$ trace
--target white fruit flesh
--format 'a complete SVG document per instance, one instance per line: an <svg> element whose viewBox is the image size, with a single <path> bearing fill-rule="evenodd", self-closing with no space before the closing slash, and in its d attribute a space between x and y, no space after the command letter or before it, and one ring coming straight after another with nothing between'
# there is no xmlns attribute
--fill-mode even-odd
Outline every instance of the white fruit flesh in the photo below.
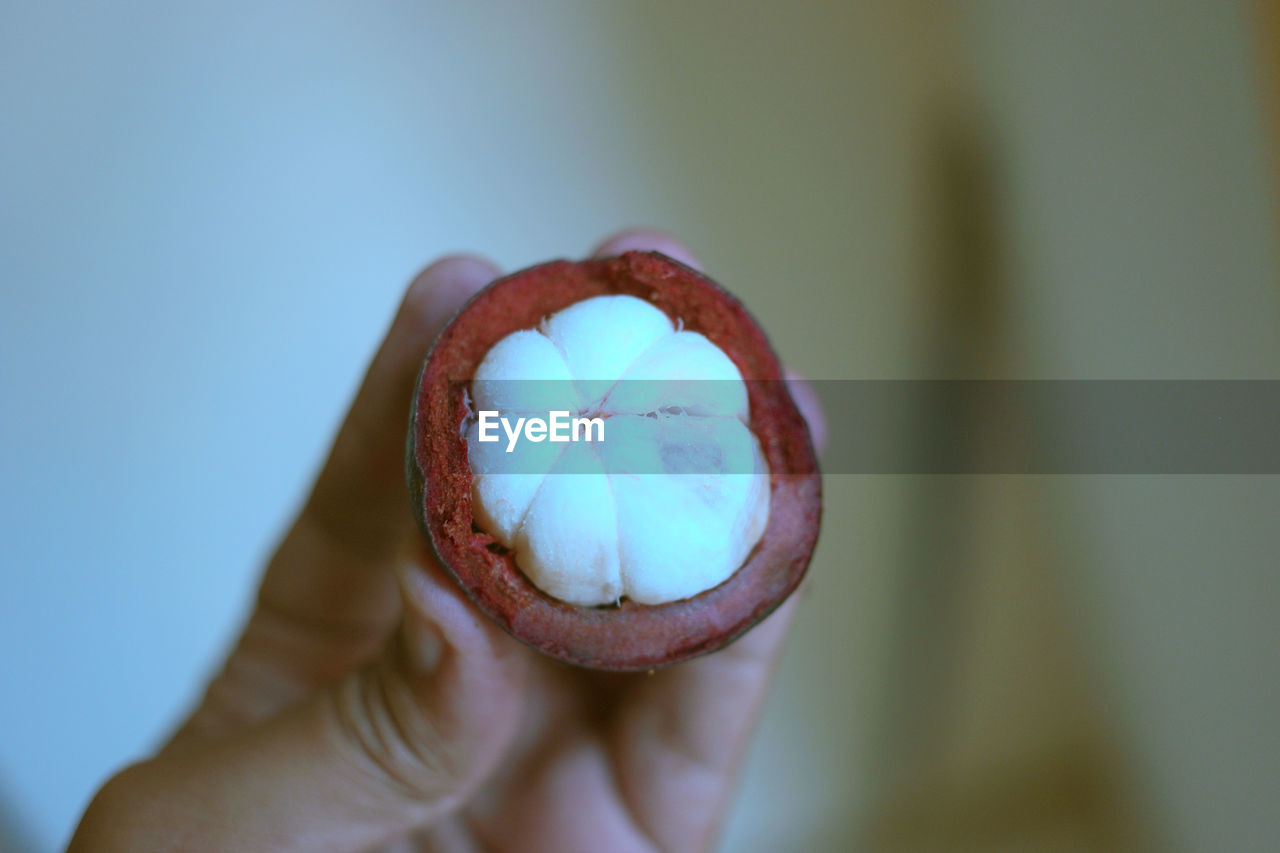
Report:
<svg viewBox="0 0 1280 853"><path fill-rule="evenodd" d="M472 384L473 411L497 411L513 420L521 416L547 418L551 410L604 419L604 441L519 443L520 467L512 468L507 440L481 442L475 416L467 424L476 523L514 554L517 565L539 589L555 598L580 606L613 605L624 597L646 605L685 599L721 584L742 564L763 533L768 518L769 470L750 427L746 388L734 363L702 334L677 330L661 310L630 296L600 296L576 303L545 320L539 329L518 331L499 341L483 359Z"/></svg>

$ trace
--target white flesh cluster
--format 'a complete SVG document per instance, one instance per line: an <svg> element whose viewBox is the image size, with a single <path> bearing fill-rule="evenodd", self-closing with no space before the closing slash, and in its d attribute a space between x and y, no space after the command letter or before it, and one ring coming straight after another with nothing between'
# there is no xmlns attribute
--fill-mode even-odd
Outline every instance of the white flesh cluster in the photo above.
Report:
<svg viewBox="0 0 1280 853"><path fill-rule="evenodd" d="M580 606L617 604L623 597L646 605L685 599L721 584L742 564L763 533L768 518L769 482L767 463L749 426L746 388L734 363L702 334L676 330L663 311L630 296L600 296L574 304L545 320L539 329L518 331L499 341L485 356L472 385L474 411L498 411L513 421L522 415L546 419L551 410L604 419L604 442L520 442L521 473L511 473L507 436L499 430L500 441L479 442L478 420L468 419L468 441L474 481L474 516L481 527L514 553L516 563L535 585L554 598Z"/></svg>

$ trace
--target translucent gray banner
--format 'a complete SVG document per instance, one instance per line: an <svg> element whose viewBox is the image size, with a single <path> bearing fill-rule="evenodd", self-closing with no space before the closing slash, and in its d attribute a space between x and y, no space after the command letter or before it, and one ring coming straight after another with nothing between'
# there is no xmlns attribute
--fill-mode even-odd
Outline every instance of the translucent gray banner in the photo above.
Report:
<svg viewBox="0 0 1280 853"><path fill-rule="evenodd" d="M1280 474L1280 380L942 380L938 381L821 381L813 383L826 411L831 439L822 460L826 472L873 474Z"/></svg>
<svg viewBox="0 0 1280 853"><path fill-rule="evenodd" d="M820 380L810 382L821 400L827 424L827 445L819 458L826 474L1280 474L1280 380ZM469 388L473 458L482 461L487 473L759 474L759 460L734 425L746 400L767 400L776 389L762 383L673 380L631 380L614 383L502 381ZM489 415L485 434L498 440L476 443L482 404L509 421L505 427ZM589 441L582 440L585 424L579 424L578 441L553 439L572 433L574 418L599 419ZM529 418L570 420L555 429L529 431ZM526 422L513 431L521 415Z"/></svg>

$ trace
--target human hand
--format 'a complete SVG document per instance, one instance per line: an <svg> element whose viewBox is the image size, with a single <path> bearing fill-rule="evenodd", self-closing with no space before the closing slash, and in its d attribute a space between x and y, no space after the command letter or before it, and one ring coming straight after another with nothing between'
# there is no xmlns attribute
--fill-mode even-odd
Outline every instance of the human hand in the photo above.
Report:
<svg viewBox="0 0 1280 853"><path fill-rule="evenodd" d="M650 674L620 675L573 669L531 652L480 614L437 562L413 526L403 480L405 411L424 352L455 310L500 271L476 258L452 257L431 265L412 282L304 508L269 563L252 613L237 644L193 715L157 755L118 774L94 797L71 843L70 851L139 850L357 851L371 848L458 851L702 851L712 847L798 595L740 640L720 652ZM660 234L630 230L601 244L597 256L650 248L696 265L688 249ZM821 416L812 393L798 385L796 398L820 444Z"/></svg>

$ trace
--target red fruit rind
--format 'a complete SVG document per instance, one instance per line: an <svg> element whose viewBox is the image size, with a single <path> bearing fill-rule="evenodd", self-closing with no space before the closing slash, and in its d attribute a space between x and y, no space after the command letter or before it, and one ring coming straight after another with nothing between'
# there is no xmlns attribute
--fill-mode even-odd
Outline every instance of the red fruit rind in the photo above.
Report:
<svg viewBox="0 0 1280 853"><path fill-rule="evenodd" d="M816 542L821 510L820 478L808 430L782 379L781 367L760 328L736 299L703 275L657 252L629 252L617 257L579 262L553 261L496 280L464 306L436 341L419 377L408 439L407 468L414 513L440 560L479 607L515 637L549 655L585 667L621 671L647 670L725 647L778 606L801 582ZM467 415L466 388L482 359L497 342L514 331L536 327L545 317L586 298L623 293L641 298L710 339L735 363L747 383L751 425L772 473L768 523L760 541L743 566L721 585L687 599L660 605L641 605L625 600L616 607L580 607L553 599L534 586L515 564L514 556L473 523L472 476L462 424Z"/></svg>

